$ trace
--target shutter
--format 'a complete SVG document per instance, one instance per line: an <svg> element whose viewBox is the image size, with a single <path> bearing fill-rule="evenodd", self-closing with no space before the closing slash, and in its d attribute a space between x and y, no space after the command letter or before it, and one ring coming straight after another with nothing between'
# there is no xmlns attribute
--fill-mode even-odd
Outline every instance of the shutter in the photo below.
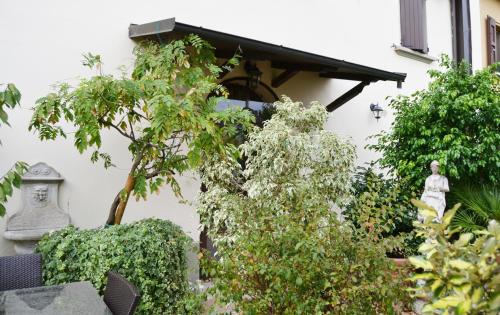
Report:
<svg viewBox="0 0 500 315"><path fill-rule="evenodd" d="M488 16L487 19L487 53L488 55L487 60L487 64L490 65L496 62L497 60L496 55L497 57L497 47L496 22L492 17Z"/></svg>
<svg viewBox="0 0 500 315"><path fill-rule="evenodd" d="M425 0L400 0L400 11L401 33L401 42L402 46L425 53L428 53L426 18L426 4Z"/></svg>

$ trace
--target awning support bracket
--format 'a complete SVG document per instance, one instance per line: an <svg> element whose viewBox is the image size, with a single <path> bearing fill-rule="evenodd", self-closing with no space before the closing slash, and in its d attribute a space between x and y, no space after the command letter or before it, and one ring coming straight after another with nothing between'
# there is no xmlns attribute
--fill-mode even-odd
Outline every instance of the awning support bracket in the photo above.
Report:
<svg viewBox="0 0 500 315"><path fill-rule="evenodd" d="M271 84L273 88L277 88L289 80L299 72L299 70L295 69L286 69L275 78L272 80L272 84Z"/></svg>
<svg viewBox="0 0 500 315"><path fill-rule="evenodd" d="M359 94L361 93L365 86L369 85L372 82L368 81L362 81L351 89L339 97L329 104L326 108L328 112L331 112L338 108L342 105L349 101Z"/></svg>

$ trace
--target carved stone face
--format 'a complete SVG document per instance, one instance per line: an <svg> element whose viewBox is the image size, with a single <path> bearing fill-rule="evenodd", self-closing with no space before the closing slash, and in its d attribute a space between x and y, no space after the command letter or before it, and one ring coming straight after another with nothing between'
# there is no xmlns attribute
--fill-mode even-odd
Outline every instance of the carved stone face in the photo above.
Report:
<svg viewBox="0 0 500 315"><path fill-rule="evenodd" d="M33 188L32 195L35 202L35 203L40 204L44 203L47 201L48 193L48 186L46 185L38 185Z"/></svg>

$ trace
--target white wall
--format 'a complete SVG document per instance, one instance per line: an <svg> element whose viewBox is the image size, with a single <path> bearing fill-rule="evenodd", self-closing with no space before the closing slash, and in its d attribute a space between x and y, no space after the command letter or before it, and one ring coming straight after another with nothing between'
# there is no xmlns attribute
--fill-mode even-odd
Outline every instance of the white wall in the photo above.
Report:
<svg viewBox="0 0 500 315"><path fill-rule="evenodd" d="M99 1L95 0L77 1L50 0L46 1L8 0L0 2L0 82L14 82L22 92L22 108L9 113L12 128L1 127L0 135L3 145L0 149L0 175L19 159L33 164L43 160L60 172L66 179L60 190L60 206L71 214L73 224L87 228L99 226L104 222L111 201L124 182L130 162L124 141L112 135L105 135L104 146L111 154L118 168L105 170L101 166L90 163L88 154L79 155L73 146L72 139L41 143L27 128L35 100L49 92L51 84L60 81L74 82L77 77L91 74L80 65L82 53L90 52L102 54L105 72L117 74L117 67L124 64L131 68L133 42L128 39L128 23L143 23L173 17L182 22L261 40L387 70L409 73L402 90L397 90L395 82L379 82L366 87L362 94L333 113L327 127L352 138L359 147L359 162L369 161L374 155L362 149L366 137L390 126L391 116L388 111L377 123L369 110L369 104L374 101L386 106L385 96L401 93L407 94L426 86L429 65L395 54L390 45L400 43L399 0L273 1L237 1L233 0L213 1L194 0L178 1ZM192 206L179 204L168 188L158 196L151 196L147 202L130 202L124 217L125 222L152 216L167 218L182 226L190 235L197 239L197 216ZM278 95L283 93L305 101L318 100L327 104L357 82L321 79L308 73L301 73L277 90ZM451 53L450 9L448 0L428 0L427 5L430 54ZM192 175L181 178L184 195L193 201L199 185ZM19 196L17 192L7 205L9 216L20 208ZM0 255L13 254L12 245L0 237ZM4 230L5 221L4 217L0 222L0 231Z"/></svg>

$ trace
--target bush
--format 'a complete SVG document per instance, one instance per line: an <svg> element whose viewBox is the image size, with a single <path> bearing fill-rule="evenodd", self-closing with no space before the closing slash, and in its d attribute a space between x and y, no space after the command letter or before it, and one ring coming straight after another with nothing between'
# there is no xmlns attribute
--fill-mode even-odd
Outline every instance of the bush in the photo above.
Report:
<svg viewBox="0 0 500 315"><path fill-rule="evenodd" d="M181 228L171 222L157 219L147 219L131 224L117 225L102 229L79 230L72 226L56 232L45 235L38 244L37 251L42 254L44 284L50 285L80 281L90 281L99 292L103 294L107 279L106 274L109 270L115 270L137 286L141 294L141 300L137 310L137 314L182 314L183 307L182 302L189 290L187 278L187 263L186 252L190 241Z"/></svg>
<svg viewBox="0 0 500 315"><path fill-rule="evenodd" d="M410 199L415 197L415 193L404 180L384 176L375 172L374 165L368 167L359 167L355 175L355 180L353 186L354 192L352 201L347 205L342 213L345 219L349 221L358 228L363 228L372 233L377 233L380 237L379 242L383 243L386 247L390 257L404 257L415 254L422 240L414 236L413 229L413 222L417 217L415 207L411 204Z"/></svg>
<svg viewBox="0 0 500 315"><path fill-rule="evenodd" d="M391 131L377 134L378 142L368 147L382 153L381 166L389 168L392 172L403 178L408 178L412 186L421 189L429 172L430 161L439 160L443 174L453 183L468 182L498 185L500 178L500 132L500 82L494 66L469 74L470 67L465 63L455 65L447 57L442 60L443 71L432 70L429 72L432 80L427 89L419 91L410 96L401 96L392 100L390 105L394 110L394 120Z"/></svg>
<svg viewBox="0 0 500 315"><path fill-rule="evenodd" d="M391 314L395 303L401 299L403 294L399 281L393 278L394 267L385 254L385 249L363 230L340 224L333 206L346 204L351 194L350 180L355 153L353 145L323 128L328 114L322 105L314 104L307 108L284 97L281 102L275 103L276 112L263 128L255 128L240 149L246 159L245 170L237 161L220 158L208 162L202 173L207 190L200 195L199 210L202 220L218 249L218 259L207 262L214 284L214 293L220 303L231 303L244 314L376 314Z"/></svg>
<svg viewBox="0 0 500 315"><path fill-rule="evenodd" d="M421 256L411 257L410 261L416 268L420 268L424 271L417 274L411 279L417 283L414 289L416 296L424 299L426 303L422 311L426 314L478 314L495 315L500 313L500 269L497 258L500 253L500 226L497 221L491 220L487 229L479 230L469 233L461 233L458 239L455 235L458 230L450 228L450 223L460 205L458 204L452 209L447 211L442 219L442 223L436 222L437 212L420 201L413 200L414 204L420 208L420 214L424 219L423 223L417 223L417 233L427 239L419 248Z"/></svg>

